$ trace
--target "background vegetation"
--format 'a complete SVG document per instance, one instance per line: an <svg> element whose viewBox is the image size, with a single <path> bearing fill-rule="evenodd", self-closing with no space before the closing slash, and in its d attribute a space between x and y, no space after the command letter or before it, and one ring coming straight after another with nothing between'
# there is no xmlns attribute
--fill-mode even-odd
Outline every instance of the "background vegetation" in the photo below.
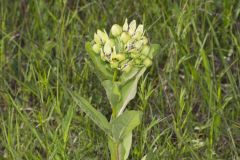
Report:
<svg viewBox="0 0 240 160"><path fill-rule="evenodd" d="M104 133L91 122L73 101L68 93L64 91L64 86L72 89L90 100L98 109L110 118L110 109L103 89L96 77L93 73L84 46L86 40L91 40L94 32L99 28L109 28L112 24L117 23L123 24L126 17L130 20L135 19L146 26L148 36L151 37L151 42L161 44L161 50L153 65L140 81L137 98L128 107L144 111L143 123L135 131L130 159L139 160L146 154L154 151L155 159L235 159L239 159L240 153L240 0L142 0L138 1L122 0L96 0L92 1L82 0L0 0L0 159L30 160L55 159L78 159L85 160L89 159L104 160L110 159Z"/></svg>

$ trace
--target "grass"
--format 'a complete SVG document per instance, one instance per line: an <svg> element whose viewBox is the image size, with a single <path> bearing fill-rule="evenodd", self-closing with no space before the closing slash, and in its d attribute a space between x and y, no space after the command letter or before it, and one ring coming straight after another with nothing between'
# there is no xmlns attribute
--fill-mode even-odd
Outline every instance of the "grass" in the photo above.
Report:
<svg viewBox="0 0 240 160"><path fill-rule="evenodd" d="M85 41L92 39L94 31L99 28L108 28L115 23L123 23L125 18L134 19L146 26L148 36L151 37L151 41L161 45L161 50L153 65L140 81L137 96L128 107L144 111L143 122L134 132L133 147L130 154L130 159L141 159L145 154L154 152L155 159L191 159L202 160L221 159L238 160L240 156L240 2L236 0L193 0L181 0L177 1L155 0L127 1L129 0L109 1L95 0L90 2L86 0L51 0L31 1L24 0L18 1L0 0L0 7L0 148L0 159L26 160L51 159L57 160L64 159L110 159L104 133L91 122L73 101L68 93L63 90L66 86L90 100L95 107L110 118L110 107L103 89L96 77L92 72L88 57L84 48Z"/></svg>

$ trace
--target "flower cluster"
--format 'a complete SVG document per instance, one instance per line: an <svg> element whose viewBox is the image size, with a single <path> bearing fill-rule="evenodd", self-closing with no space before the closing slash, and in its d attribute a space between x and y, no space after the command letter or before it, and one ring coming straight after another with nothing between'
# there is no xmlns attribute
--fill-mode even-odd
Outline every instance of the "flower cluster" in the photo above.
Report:
<svg viewBox="0 0 240 160"><path fill-rule="evenodd" d="M99 30L94 34L94 38L92 48L95 53L100 55L101 59L106 62L110 64L111 68L116 69L127 72L134 66L140 67L144 66L149 67L152 63L151 57L148 56L150 49L147 37L144 36L144 29L142 24L137 26L136 24L136 20L133 20L129 25L126 18L124 25L122 26L115 24L111 27L111 33L108 35L105 30L103 31Z"/></svg>

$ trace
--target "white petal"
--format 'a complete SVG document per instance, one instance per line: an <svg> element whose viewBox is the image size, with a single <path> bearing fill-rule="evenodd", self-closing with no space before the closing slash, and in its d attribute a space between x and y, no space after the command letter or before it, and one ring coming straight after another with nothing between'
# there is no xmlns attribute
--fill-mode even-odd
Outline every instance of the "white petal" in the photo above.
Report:
<svg viewBox="0 0 240 160"><path fill-rule="evenodd" d="M142 24L138 26L136 30L136 32L140 32L142 35L143 33L144 26Z"/></svg>
<svg viewBox="0 0 240 160"><path fill-rule="evenodd" d="M128 31L128 21L129 20L125 19L125 22L123 26L123 31Z"/></svg>
<svg viewBox="0 0 240 160"><path fill-rule="evenodd" d="M140 40L140 41L135 42L134 46L136 49L140 49L143 45L143 41Z"/></svg>
<svg viewBox="0 0 240 160"><path fill-rule="evenodd" d="M100 30L97 30L97 34L101 39L104 43L108 40L108 36L107 33Z"/></svg>
<svg viewBox="0 0 240 160"><path fill-rule="evenodd" d="M133 38L138 40L142 37L143 33L143 25L139 25L136 30L135 35L134 34Z"/></svg>
<svg viewBox="0 0 240 160"><path fill-rule="evenodd" d="M132 35L135 33L136 27L136 20L133 20L129 25L129 34Z"/></svg>
<svg viewBox="0 0 240 160"><path fill-rule="evenodd" d="M104 46L104 51L105 55L110 55L111 53L111 45L110 47L109 43L106 43Z"/></svg>

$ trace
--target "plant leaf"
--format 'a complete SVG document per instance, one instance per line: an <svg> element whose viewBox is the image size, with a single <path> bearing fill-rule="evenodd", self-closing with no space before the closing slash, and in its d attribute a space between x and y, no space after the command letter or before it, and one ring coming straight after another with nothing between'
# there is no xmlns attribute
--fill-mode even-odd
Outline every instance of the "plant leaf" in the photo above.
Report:
<svg viewBox="0 0 240 160"><path fill-rule="evenodd" d="M129 155L132 143L132 132L131 132L123 139L122 146L123 147L125 152L124 155L124 160L128 160L127 159Z"/></svg>
<svg viewBox="0 0 240 160"><path fill-rule="evenodd" d="M75 93L69 93L72 95L73 99L88 116L93 122L107 134L109 135L110 134L109 130L110 132L110 125L106 117L100 112L95 109L87 100Z"/></svg>
<svg viewBox="0 0 240 160"><path fill-rule="evenodd" d="M117 156L119 160L127 160L128 157L130 152L132 141L132 132L131 132L122 140L124 141L118 142L114 141L110 136L108 139L108 145L111 155L111 159L116 159Z"/></svg>
<svg viewBox="0 0 240 160"><path fill-rule="evenodd" d="M140 69L141 71L141 68L135 67L133 68L128 72L123 72L121 76L121 83L123 84L134 77L139 71Z"/></svg>
<svg viewBox="0 0 240 160"><path fill-rule="evenodd" d="M114 139L118 142L122 140L136 127L140 124L142 115L142 112L138 111L130 110L132 111L126 111L118 117L112 120L111 125L111 130L113 138Z"/></svg>
<svg viewBox="0 0 240 160"><path fill-rule="evenodd" d="M107 94L108 99L112 107L115 107L120 100L121 98L121 94L119 88L119 82L113 82L109 80L106 80L102 82L103 87L104 87Z"/></svg>
<svg viewBox="0 0 240 160"><path fill-rule="evenodd" d="M121 100L117 103L116 108L116 112L118 117L122 112L123 112L126 107L126 106L129 102L131 100L135 97L137 90L137 85L140 78L145 71L146 69L145 67L143 68L131 79L126 82L127 83L121 84L122 86L120 87L121 95L122 95Z"/></svg>
<svg viewBox="0 0 240 160"><path fill-rule="evenodd" d="M100 80L105 80L107 79L112 80L113 74L111 71L110 65L109 67L104 61L102 61L99 55L95 53L94 52L92 49L91 43L90 42L86 42L85 47L89 55L94 66L95 71L94 69L96 75L97 75Z"/></svg>
<svg viewBox="0 0 240 160"><path fill-rule="evenodd" d="M62 122L62 126L63 138L64 144L66 144L68 136L68 134L71 122L74 112L74 110L75 106L71 105L72 106L69 106L67 113L64 118Z"/></svg>

